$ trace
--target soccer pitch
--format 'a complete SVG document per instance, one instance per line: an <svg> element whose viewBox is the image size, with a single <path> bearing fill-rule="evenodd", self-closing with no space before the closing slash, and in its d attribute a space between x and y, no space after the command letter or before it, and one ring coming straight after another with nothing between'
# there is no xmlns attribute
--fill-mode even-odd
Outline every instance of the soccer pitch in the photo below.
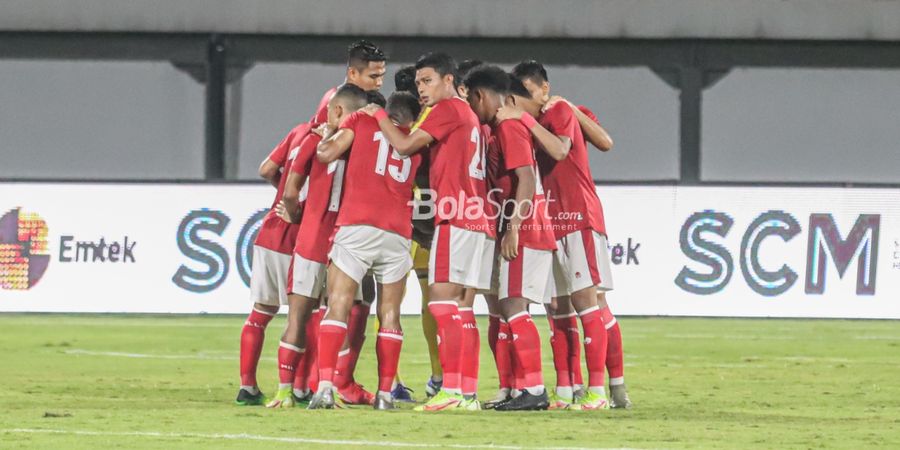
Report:
<svg viewBox="0 0 900 450"><path fill-rule="evenodd" d="M409 411L378 412L365 408L328 411L284 410L234 406L238 377L238 341L244 316L157 316L0 314L0 380L0 448L271 448L282 445L305 448L407 447L412 448L813 448L900 447L900 327L897 322L882 321L620 318L625 342L626 378L635 408L629 411L500 413L491 411L426 414ZM400 374L421 399L429 365L418 317L406 317ZM265 393L273 394L276 383L275 349L284 323L283 315L270 324L258 378ZM374 334L370 330L356 378L369 388L375 386ZM483 338L480 397L492 398L497 381L489 350ZM546 383L554 382L545 318L536 317L543 340ZM486 319L480 318L482 334L486 329Z"/></svg>

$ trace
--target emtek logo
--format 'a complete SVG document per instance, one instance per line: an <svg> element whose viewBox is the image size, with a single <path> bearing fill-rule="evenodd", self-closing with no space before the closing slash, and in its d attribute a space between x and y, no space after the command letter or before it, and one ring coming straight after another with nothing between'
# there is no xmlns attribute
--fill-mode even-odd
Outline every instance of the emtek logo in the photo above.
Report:
<svg viewBox="0 0 900 450"><path fill-rule="evenodd" d="M23 213L19 207L5 213L0 219L0 288L7 290L27 290L34 286L41 278L48 267L50 260L48 245L48 228L45 221L36 213Z"/></svg>
<svg viewBox="0 0 900 450"><path fill-rule="evenodd" d="M817 295L825 292L827 262L832 260L840 278L844 277L853 260L856 259L856 295L875 295L880 225L880 214L860 214L845 238L841 235L831 214L815 213L809 216L805 279L805 293ZM734 225L734 219L722 212L708 210L692 214L685 222L680 233L680 248L687 258L710 267L708 273L700 273L684 266L674 281L681 289L696 294L707 295L719 292L728 284L734 271L734 264L731 252L721 244L709 239L709 234L724 238ZM798 273L786 264L775 270L768 270L762 267L759 255L761 243L769 237L777 237L786 243L801 233L800 223L790 214L779 210L771 210L761 214L749 225L743 236L738 259L742 274L748 286L761 295L769 297L780 295L792 287L799 278Z"/></svg>

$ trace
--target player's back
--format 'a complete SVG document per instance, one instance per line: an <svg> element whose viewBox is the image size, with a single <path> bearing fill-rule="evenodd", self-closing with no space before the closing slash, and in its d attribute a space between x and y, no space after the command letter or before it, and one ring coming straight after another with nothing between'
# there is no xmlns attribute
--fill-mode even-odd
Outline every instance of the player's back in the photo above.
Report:
<svg viewBox="0 0 900 450"><path fill-rule="evenodd" d="M281 201L291 166L299 153L300 144L309 132L311 128L307 122L298 125L288 133L282 141L271 152L268 159L280 166L280 179L272 205L264 218L255 244L273 251L285 254L290 254L295 243L299 225L287 223L275 214L275 206ZM301 211L306 197L300 196Z"/></svg>
<svg viewBox="0 0 900 450"><path fill-rule="evenodd" d="M386 231L394 232L408 239L412 237L412 206L414 177L422 159L421 155L416 154L404 159L392 148L373 117L361 112L352 113L340 126L354 131L354 140L349 153L341 208L336 222L336 226L367 224ZM409 131L401 127L404 132Z"/></svg>

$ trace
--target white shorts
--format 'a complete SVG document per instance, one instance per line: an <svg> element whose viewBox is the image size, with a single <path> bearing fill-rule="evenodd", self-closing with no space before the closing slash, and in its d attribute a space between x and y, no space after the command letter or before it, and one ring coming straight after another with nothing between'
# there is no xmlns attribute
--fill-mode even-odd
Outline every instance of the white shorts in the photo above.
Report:
<svg viewBox="0 0 900 450"><path fill-rule="evenodd" d="M553 251L547 250L537 250L524 247L520 247L518 255L512 262L500 257L499 296L501 300L508 298L523 298L536 303L549 302L552 295L550 279L552 275L553 257Z"/></svg>
<svg viewBox="0 0 900 450"><path fill-rule="evenodd" d="M334 237L331 251L329 257L338 268L359 283L367 273L373 273L376 282L384 284L397 282L403 279L412 269L413 263L410 252L411 248L411 241L398 234L367 225L340 226Z"/></svg>
<svg viewBox="0 0 900 450"><path fill-rule="evenodd" d="M564 296L595 285L600 291L612 291L613 283L607 238L595 231L588 229L573 232L558 240L553 267L554 283L554 296Z"/></svg>
<svg viewBox="0 0 900 450"><path fill-rule="evenodd" d="M274 306L287 305L287 284L292 256L273 251L254 244L251 278L250 282L251 302Z"/></svg>
<svg viewBox="0 0 900 450"><path fill-rule="evenodd" d="M306 259L299 254L295 253L291 262L292 268L289 280L289 285L288 293L302 296L314 299L319 299L325 288L327 268L324 264Z"/></svg>
<svg viewBox="0 0 900 450"><path fill-rule="evenodd" d="M452 283L476 289L479 285L483 252L487 235L483 233L472 231L446 224L441 224L436 227L431 249L429 263L429 286L438 283Z"/></svg>
<svg viewBox="0 0 900 450"><path fill-rule="evenodd" d="M494 239L487 238L482 248L481 263L481 269L479 272L478 289L479 293L488 293L497 294L496 288L491 292L495 275L496 264L498 256L496 242Z"/></svg>

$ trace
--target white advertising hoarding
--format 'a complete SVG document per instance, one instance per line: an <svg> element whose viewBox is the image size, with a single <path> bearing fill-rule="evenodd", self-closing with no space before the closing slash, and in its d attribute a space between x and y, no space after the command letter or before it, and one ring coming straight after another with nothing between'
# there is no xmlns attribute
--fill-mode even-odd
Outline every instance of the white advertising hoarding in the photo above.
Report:
<svg viewBox="0 0 900 450"><path fill-rule="evenodd" d="M608 298L616 315L785 317L900 318L900 190L875 189L635 186L602 186L597 188L606 214L615 288ZM82 184L0 183L0 311L97 312L247 313L249 306L248 286L252 243L261 218L275 193L270 187L258 185L164 184ZM418 283L411 276L403 313L416 314L421 310ZM483 302L477 302L477 311L487 312Z"/></svg>

